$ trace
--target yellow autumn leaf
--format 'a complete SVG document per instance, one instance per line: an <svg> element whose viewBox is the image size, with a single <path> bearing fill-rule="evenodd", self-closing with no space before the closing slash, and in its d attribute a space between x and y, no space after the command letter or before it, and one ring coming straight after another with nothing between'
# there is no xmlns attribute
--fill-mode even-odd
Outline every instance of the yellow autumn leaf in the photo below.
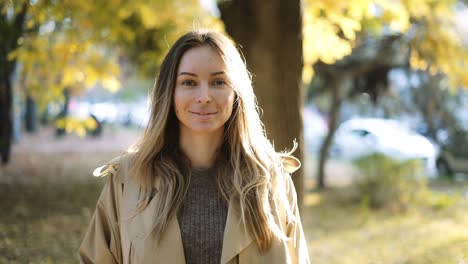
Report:
<svg viewBox="0 0 468 264"><path fill-rule="evenodd" d="M348 16L356 21L359 21L363 19L368 13L368 8L370 4L371 4L369 0L350 0L348 5Z"/></svg>
<svg viewBox="0 0 468 264"><path fill-rule="evenodd" d="M144 26L149 29L157 27L159 24L160 17L155 16L155 12L149 6L145 4L141 4L138 8L139 13Z"/></svg>
<svg viewBox="0 0 468 264"><path fill-rule="evenodd" d="M65 87L70 86L76 82L76 74L75 69L71 68L65 68L63 72L63 75L61 81L61 85Z"/></svg>
<svg viewBox="0 0 468 264"><path fill-rule="evenodd" d="M86 129L82 126L76 126L74 130L78 136L83 137L87 136L86 135Z"/></svg>
<svg viewBox="0 0 468 264"><path fill-rule="evenodd" d="M381 18L383 22L388 24L392 30L401 32L405 32L409 27L410 21L410 17L408 11L405 7L401 2L396 2L385 0L379 0L378 3L381 7L383 12Z"/></svg>
<svg viewBox="0 0 468 264"><path fill-rule="evenodd" d="M354 41L356 36L356 32L357 32L361 30L361 26L360 22L346 17L344 16L334 16L330 17L331 21L337 24L343 32L344 36L351 41Z"/></svg>
<svg viewBox="0 0 468 264"><path fill-rule="evenodd" d="M84 126L85 127L87 128L85 129L93 130L97 128L97 124L96 120L90 117L87 118L82 121L82 122Z"/></svg>
<svg viewBox="0 0 468 264"><path fill-rule="evenodd" d="M431 10L429 6L429 1L427 0L404 0L403 3L406 8L409 12L411 16L415 19L419 19L423 17L427 16L431 14Z"/></svg>
<svg viewBox="0 0 468 264"><path fill-rule="evenodd" d="M64 129L65 128L65 124L66 122L64 118L59 118L61 119L57 119L55 122L55 126L60 129Z"/></svg>
<svg viewBox="0 0 468 264"><path fill-rule="evenodd" d="M302 71L302 79L304 83L310 83L314 74L314 72L311 64L305 64Z"/></svg>
<svg viewBox="0 0 468 264"><path fill-rule="evenodd" d="M415 69L425 70L427 67L427 63L418 56L418 54L414 51L412 51L410 55L410 66Z"/></svg>
<svg viewBox="0 0 468 264"><path fill-rule="evenodd" d="M113 93L117 92L120 88L121 85L119 80L116 78L112 76L105 78L101 81L104 87L108 90Z"/></svg>
<svg viewBox="0 0 468 264"><path fill-rule="evenodd" d="M7 59L10 61L15 59L18 58L19 51L20 50L16 49L14 50L9 53L8 52Z"/></svg>
<svg viewBox="0 0 468 264"><path fill-rule="evenodd" d="M95 85L98 80L98 76L97 72L93 69L91 67L87 66L86 68L85 66L85 76L84 83L85 87L91 87Z"/></svg>

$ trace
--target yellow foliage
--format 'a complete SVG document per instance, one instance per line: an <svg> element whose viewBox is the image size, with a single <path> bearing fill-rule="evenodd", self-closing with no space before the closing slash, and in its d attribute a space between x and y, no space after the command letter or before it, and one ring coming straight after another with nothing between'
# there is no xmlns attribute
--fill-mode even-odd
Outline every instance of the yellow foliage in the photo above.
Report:
<svg viewBox="0 0 468 264"><path fill-rule="evenodd" d="M320 18L314 18L306 16L306 20L310 20L310 23L304 26L304 58L306 64L312 64L321 59L323 62L331 64L347 55L351 53L352 47L351 41L339 37L338 34L339 28L326 19Z"/></svg>
<svg viewBox="0 0 468 264"><path fill-rule="evenodd" d="M160 18L155 16L152 10L153 10L151 7L146 4L140 4L138 10L140 15L142 19L143 25L147 28L154 28L160 25L161 21L161 19Z"/></svg>
<svg viewBox="0 0 468 264"><path fill-rule="evenodd" d="M209 15L207 11L201 9L197 0L109 0L106 4L89 0L46 1L38 0L28 11L27 27L35 27L47 22L56 20L64 25L58 30L36 34L29 34L22 37L20 48L8 54L8 58L18 60L22 66L22 73L28 88L36 90L46 101L53 95L59 94L65 87L78 91L100 82L111 91L116 91L120 86L119 80L118 49L108 49L123 42L134 43L137 33L152 30L157 33L152 39L157 49L139 53L142 62L137 66L151 68L160 63L166 50L181 33L189 29L208 27L223 31L223 25L220 20ZM467 85L466 68L467 52L453 26L453 5L456 0L403 0L399 1L387 0L353 0L347 1L325 0L304 0L303 43L304 62L303 79L307 83L313 74L312 65L319 60L331 64L350 54L361 31L366 30L365 25L376 25L376 34L382 34L384 29L393 33L406 34L411 27L409 35L412 51L410 62L411 66L420 69L429 69L432 73L443 72L449 76L451 85ZM134 18L141 22L140 28L133 28L125 25L125 21ZM56 90L52 93L47 92L52 87Z"/></svg>
<svg viewBox="0 0 468 264"><path fill-rule="evenodd" d="M118 91L120 88L120 81L116 78L113 76L108 76L110 77L103 78L102 83L105 88L114 93Z"/></svg>
<svg viewBox="0 0 468 264"><path fill-rule="evenodd" d="M313 77L314 73L312 66L309 63L308 65L304 65L302 72L302 79L304 83L310 83Z"/></svg>
<svg viewBox="0 0 468 264"><path fill-rule="evenodd" d="M420 19L430 14L431 10L431 9L429 5L429 1L425 0L404 0L403 3L407 10L410 10L411 14L412 17L416 19Z"/></svg>
<svg viewBox="0 0 468 264"><path fill-rule="evenodd" d="M153 34L154 50L149 52L151 56L145 58L145 63L153 67L161 62L165 49L183 32L194 27L224 28L220 20L209 15L207 11L202 10L197 0L110 0L106 2L98 2L91 0L75 0L53 1L39 0L29 6L26 24L29 29L39 28L46 23L52 23L57 22L52 30L39 30L39 34L34 32L22 35L19 48L7 54L10 60L17 60L21 66L20 77L24 86L28 89L30 93L35 94L40 105L60 99L65 88L76 94L85 89L100 83L107 89L115 93L120 87L120 67L118 63L119 56L127 51L119 47L123 43L134 43L137 34ZM15 12L19 12L23 0L14 1ZM132 23L136 23L141 26L134 27ZM136 64L141 69L142 64Z"/></svg>
<svg viewBox="0 0 468 264"><path fill-rule="evenodd" d="M462 43L459 33L455 31L454 22L454 8L455 0L443 0L439 1L427 0L404 0L400 1L384 0L359 0L343 1L321 0L307 0L304 2L303 31L304 40L303 44L304 62L306 66L303 71L303 81L308 82L312 72L307 65L312 65L319 60L328 64L332 64L350 54L355 45L356 35L363 30L363 25L376 25L379 29L376 34L382 34L384 29L389 30L393 33L406 34L411 46L410 66L416 69L428 70L434 74L441 72L447 74L451 87L468 86L468 78L465 73L468 59L468 47ZM411 29L411 33L407 34Z"/></svg>
<svg viewBox="0 0 468 264"><path fill-rule="evenodd" d="M468 81L466 77L468 54L468 47L464 45L458 32L455 31L454 22L451 16L448 15L449 9L438 4L435 7L434 15L425 17L419 23L419 30L415 32L414 36L410 43L413 51L411 55L410 62L411 66L417 69L428 70L433 74L440 73L446 74L448 78L450 87L455 88L462 86L468 87Z"/></svg>
<svg viewBox="0 0 468 264"><path fill-rule="evenodd" d="M428 66L426 61L420 58L418 54L413 50L410 55L410 66L415 69L424 70L426 70Z"/></svg>
<svg viewBox="0 0 468 264"><path fill-rule="evenodd" d="M63 72L62 82L61 83L64 87L71 86L76 83L80 75L79 72L77 72L75 68L69 67L70 68L65 68Z"/></svg>
<svg viewBox="0 0 468 264"><path fill-rule="evenodd" d="M306 0L305 7L303 29L304 41L303 45L304 49L304 60L305 64L313 64L319 60L331 64L347 55L351 53L357 33L362 29L361 22L368 12L367 7L370 1L368 0L338 1L324 0L318 1ZM302 76L308 78L311 76L306 69Z"/></svg>
<svg viewBox="0 0 468 264"><path fill-rule="evenodd" d="M376 0L374 3L382 9L382 14L380 18L382 22L388 24L390 28L394 31L399 32L405 32L408 30L410 23L410 15L407 9L402 2L397 1L381 0Z"/></svg>
<svg viewBox="0 0 468 264"><path fill-rule="evenodd" d="M97 128L97 124L95 120L94 119L90 117L82 119L81 119L74 117L64 117L66 118L61 118L55 121L55 126L58 128L63 129L68 133L75 133L81 137L87 136L86 135L86 131L89 130L93 130Z"/></svg>

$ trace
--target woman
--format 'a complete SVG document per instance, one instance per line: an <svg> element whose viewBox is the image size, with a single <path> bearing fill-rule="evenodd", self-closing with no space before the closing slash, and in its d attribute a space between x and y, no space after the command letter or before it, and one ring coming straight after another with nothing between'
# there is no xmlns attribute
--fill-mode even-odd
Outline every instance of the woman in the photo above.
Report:
<svg viewBox="0 0 468 264"><path fill-rule="evenodd" d="M150 121L143 137L136 146L136 150L125 154L96 169L95 176L108 176L108 180L97 203L97 207L80 249L81 263L305 263L310 262L297 207L295 190L289 174L300 166L299 161L287 153L277 154L266 137L258 114L250 77L243 59L233 43L224 35L214 32L189 32L176 41L163 61L152 95L152 105Z"/></svg>

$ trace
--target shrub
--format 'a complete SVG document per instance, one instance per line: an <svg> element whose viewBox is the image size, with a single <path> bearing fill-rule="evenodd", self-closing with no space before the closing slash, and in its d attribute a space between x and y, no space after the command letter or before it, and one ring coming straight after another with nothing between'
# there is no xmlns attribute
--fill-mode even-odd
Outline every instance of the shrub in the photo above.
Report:
<svg viewBox="0 0 468 264"><path fill-rule="evenodd" d="M428 191L426 179L423 173L423 169L419 160L398 161L382 154L372 154L353 161L358 168L359 174L353 183L352 188L354 196L360 203L364 203L373 208L387 208L394 212L399 212L406 211L409 205L423 201L424 198Z"/></svg>

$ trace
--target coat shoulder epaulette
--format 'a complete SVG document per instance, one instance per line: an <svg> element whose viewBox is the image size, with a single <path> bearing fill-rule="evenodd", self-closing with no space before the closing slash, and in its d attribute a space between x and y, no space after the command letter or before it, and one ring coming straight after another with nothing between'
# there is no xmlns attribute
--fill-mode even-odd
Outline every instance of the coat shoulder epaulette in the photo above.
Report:
<svg viewBox="0 0 468 264"><path fill-rule="evenodd" d="M282 158L283 168L284 172L288 173L292 173L299 169L301 167L301 163L299 159L298 159L293 156L289 155L285 156L287 155L280 157Z"/></svg>
<svg viewBox="0 0 468 264"><path fill-rule="evenodd" d="M110 175L116 175L119 168L120 168L120 164L118 163L109 163L107 164L106 164L96 168L93 172L93 176L98 177L104 177Z"/></svg>
<svg viewBox="0 0 468 264"><path fill-rule="evenodd" d="M116 175L121 165L122 160L122 156L119 156L115 158L96 168L93 172L93 176L98 177L102 177Z"/></svg>

